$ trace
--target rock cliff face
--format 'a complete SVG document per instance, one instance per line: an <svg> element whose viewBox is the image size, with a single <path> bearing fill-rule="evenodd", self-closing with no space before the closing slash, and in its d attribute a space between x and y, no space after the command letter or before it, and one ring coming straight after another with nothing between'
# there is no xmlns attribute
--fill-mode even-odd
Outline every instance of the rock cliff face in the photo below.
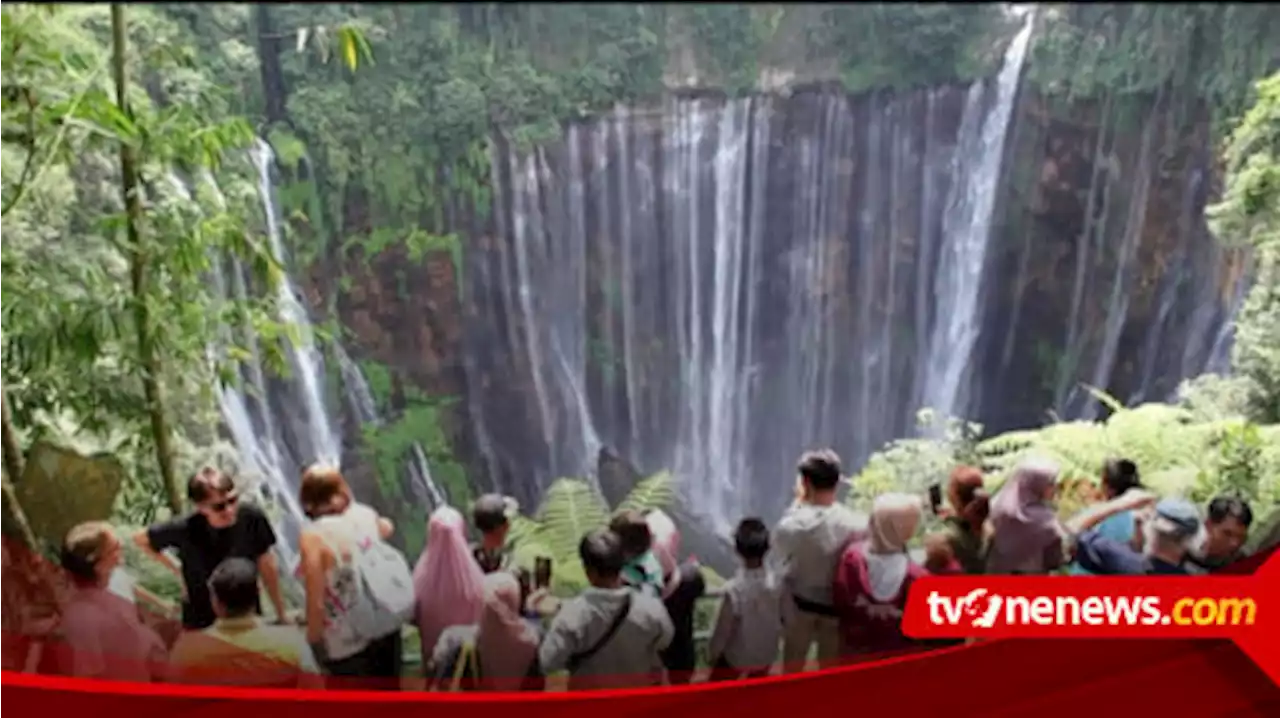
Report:
<svg viewBox="0 0 1280 718"><path fill-rule="evenodd" d="M1127 403L1171 399L1182 379L1207 371L1226 371L1230 344L1230 319L1247 286L1247 256L1222 249L1208 230L1203 216L1217 179L1207 117L1202 108L1171 108L1155 98L1127 116L1105 103L1055 107L1029 88L1023 93L1011 133L999 223L993 238L994 255L988 269L989 299L978 361L983 368L974 414L995 431L1044 421L1049 410L1060 417L1092 417L1097 408L1078 383L1097 385Z"/></svg>
<svg viewBox="0 0 1280 718"><path fill-rule="evenodd" d="M567 126L561 141L524 156L495 141L491 218L454 218L464 245L460 267L441 253L416 264L397 249L343 260L350 284L335 303L353 355L389 367L398 384L461 399L448 413L448 434L476 484L514 492L528 506L554 477L592 472L603 447L645 471L672 468L687 479L693 505L718 519L749 510L770 514L787 494L794 455L812 444L833 444L853 467L885 441L911 432L933 368L949 348L933 337L956 311L939 291L941 264L959 232L956 206L983 158L964 142L965 114L990 112L997 91L989 82L974 95L961 88L851 96L820 86L733 100L701 92ZM977 295L978 334L958 411L994 430L1041 423L1047 416L1086 417L1094 410L1078 383L1094 384L1127 401L1166 399L1181 379L1225 365L1229 320L1246 274L1244 259L1218 250L1201 217L1215 180L1207 123L1195 112L1154 101L1136 116L1102 104L1057 107L1023 86L1009 125ZM318 268L309 279L316 301L333 292L333 266ZM363 231L358 197L348 201L346 235Z"/></svg>

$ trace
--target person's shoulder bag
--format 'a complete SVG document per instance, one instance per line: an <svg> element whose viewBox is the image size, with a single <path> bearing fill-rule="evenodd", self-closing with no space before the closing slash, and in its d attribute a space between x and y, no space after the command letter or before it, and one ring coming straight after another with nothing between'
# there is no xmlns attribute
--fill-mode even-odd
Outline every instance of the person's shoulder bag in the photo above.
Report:
<svg viewBox="0 0 1280 718"><path fill-rule="evenodd" d="M357 636L365 640L376 640L396 631L412 617L415 601L412 574L404 557L396 548L381 539L376 522L368 526L355 515L340 517L350 539L350 566L355 574L358 598L355 605L346 607L346 618Z"/></svg>
<svg viewBox="0 0 1280 718"><path fill-rule="evenodd" d="M570 656L567 662L568 669L571 674L577 672L585 662L595 655L606 645L611 641L628 617L632 607L632 594L628 592L624 595L623 604L610 625L600 639L587 649Z"/></svg>

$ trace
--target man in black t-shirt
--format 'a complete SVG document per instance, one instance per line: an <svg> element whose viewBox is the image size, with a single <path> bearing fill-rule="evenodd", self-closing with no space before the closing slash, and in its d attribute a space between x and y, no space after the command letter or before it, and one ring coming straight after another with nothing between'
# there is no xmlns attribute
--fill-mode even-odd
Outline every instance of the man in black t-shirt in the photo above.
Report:
<svg viewBox="0 0 1280 718"><path fill-rule="evenodd" d="M241 502L231 479L215 469L205 468L188 480L188 497L197 509L193 513L149 527L133 537L138 546L178 576L183 581L182 623L186 630L200 630L211 626L216 619L207 583L213 571L226 558L245 558L255 562L274 608L278 622L285 623L286 619L276 560L271 550L277 541L274 531L262 509ZM180 562L180 568L161 552L174 549Z"/></svg>

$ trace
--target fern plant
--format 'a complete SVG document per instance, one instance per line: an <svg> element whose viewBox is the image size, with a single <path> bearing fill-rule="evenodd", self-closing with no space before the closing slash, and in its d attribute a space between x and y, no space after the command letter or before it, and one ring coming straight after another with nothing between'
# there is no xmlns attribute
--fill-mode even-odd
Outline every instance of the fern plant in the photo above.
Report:
<svg viewBox="0 0 1280 718"><path fill-rule="evenodd" d="M1100 390L1085 387L1110 413L1106 420L1059 422L1035 429L1013 431L979 440L974 448L977 461L990 476L989 490L996 491L1020 461L1036 455L1056 461L1061 469L1060 512L1070 514L1096 498L1100 469L1107 458L1126 457L1138 463L1145 484L1162 495L1182 495L1201 503L1219 494L1237 494L1255 505L1257 513L1264 514L1280 499L1280 425L1257 426L1231 411L1209 411L1194 405L1146 404L1129 408ZM855 478L851 501L858 504L886 490L922 491L924 481L937 481L952 465L964 463L958 440L951 436L940 439L912 439L895 441L870 458L862 472Z"/></svg>
<svg viewBox="0 0 1280 718"><path fill-rule="evenodd" d="M593 484L578 478L560 478L549 487L533 517L521 515L513 518L508 539L516 565L532 571L536 557L550 557L554 562L552 591L558 595L570 595L585 588L588 582L578 554L579 543L586 532L606 526L612 514L608 504ZM618 506L618 510L633 509L643 511L668 507L676 496L674 481L670 473L664 471L640 480Z"/></svg>

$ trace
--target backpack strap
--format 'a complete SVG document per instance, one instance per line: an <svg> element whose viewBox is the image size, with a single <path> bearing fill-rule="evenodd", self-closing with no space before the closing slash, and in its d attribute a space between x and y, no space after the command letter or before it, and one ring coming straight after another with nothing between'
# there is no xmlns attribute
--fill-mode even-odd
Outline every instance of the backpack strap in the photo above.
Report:
<svg viewBox="0 0 1280 718"><path fill-rule="evenodd" d="M623 605L606 631L596 643L586 650L572 655L568 659L567 663L570 673L575 672L589 659L605 646L614 636L628 617L632 607L632 594L628 591L624 596Z"/></svg>

